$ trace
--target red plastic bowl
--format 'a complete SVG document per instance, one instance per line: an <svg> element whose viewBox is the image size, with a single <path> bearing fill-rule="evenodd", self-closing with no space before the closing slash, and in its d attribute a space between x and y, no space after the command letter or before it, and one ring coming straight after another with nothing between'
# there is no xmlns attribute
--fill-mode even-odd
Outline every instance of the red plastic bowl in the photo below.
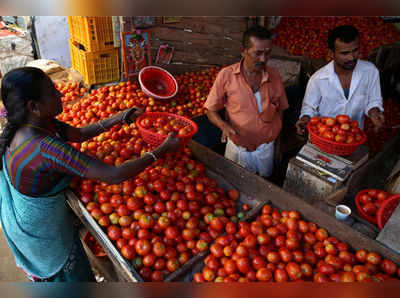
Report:
<svg viewBox="0 0 400 298"><path fill-rule="evenodd" d="M358 142L350 144L342 143L325 139L314 132L311 128L311 124L309 121L307 128L309 132L309 136L311 143L317 147L322 151L328 153L337 155L342 156L350 155L357 150L358 146L362 145L366 140L366 136L365 132L361 130L363 138Z"/></svg>
<svg viewBox="0 0 400 298"><path fill-rule="evenodd" d="M382 229L385 225L397 207L400 202L400 193L399 195L395 195L384 201L380 208L378 209L377 216L377 223L379 228Z"/></svg>
<svg viewBox="0 0 400 298"><path fill-rule="evenodd" d="M371 223L375 224L375 225L377 224L377 220L376 218L371 216L363 211L361 201L360 203L360 198L362 194L367 193L372 189L366 189L364 190L360 190L362 191L358 192L355 198L355 202L357 209L359 215L364 219ZM377 191L379 191L378 189Z"/></svg>
<svg viewBox="0 0 400 298"><path fill-rule="evenodd" d="M143 92L147 95L154 98L161 99L169 99L173 97L177 94L178 90L178 86L177 82L173 76L169 72L164 69L160 67L154 66L147 66L142 69L139 73L139 83Z"/></svg>

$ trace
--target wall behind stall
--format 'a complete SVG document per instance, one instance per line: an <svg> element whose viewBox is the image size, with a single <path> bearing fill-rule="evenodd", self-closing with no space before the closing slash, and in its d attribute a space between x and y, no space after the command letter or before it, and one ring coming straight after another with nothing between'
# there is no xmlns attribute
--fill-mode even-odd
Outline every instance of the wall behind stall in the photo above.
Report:
<svg viewBox="0 0 400 298"><path fill-rule="evenodd" d="M198 71L212 66L236 63L240 58L240 47L242 35L247 27L247 17L182 17L179 22L175 23L165 24L161 23L153 27L148 28L151 34L151 43L153 62L155 60L159 46L166 43L174 47L174 54L171 61L171 64L165 67L169 71L176 73L181 73L187 71Z"/></svg>
<svg viewBox="0 0 400 298"><path fill-rule="evenodd" d="M62 66L67 68L71 67L71 60L68 40L70 35L66 16L35 16L34 19L35 32L39 50L39 59L45 59L54 60Z"/></svg>

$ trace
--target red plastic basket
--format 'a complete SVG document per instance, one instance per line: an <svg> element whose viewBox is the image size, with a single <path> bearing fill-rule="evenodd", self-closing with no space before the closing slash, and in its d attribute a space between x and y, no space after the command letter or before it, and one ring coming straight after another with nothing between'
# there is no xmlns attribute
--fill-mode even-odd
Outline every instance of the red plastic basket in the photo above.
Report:
<svg viewBox="0 0 400 298"><path fill-rule="evenodd" d="M317 147L324 152L337 155L344 156L352 154L356 149L366 141L366 136L365 132L361 130L361 133L363 137L359 142L350 144L339 143L339 142L328 140L316 134L311 128L311 124L308 122L307 128L309 132L309 136L311 143Z"/></svg>
<svg viewBox="0 0 400 298"><path fill-rule="evenodd" d="M138 77L141 88L146 95L159 99L169 99L173 97L177 94L178 90L178 86L177 82L173 76L169 72L164 69L160 67L154 66L147 66L142 69L139 73L139 77Z"/></svg>
<svg viewBox="0 0 400 298"><path fill-rule="evenodd" d="M385 225L397 207L400 202L400 193L399 195L395 195L384 201L380 208L378 209L377 216L377 223L379 228L382 229Z"/></svg>
<svg viewBox="0 0 400 298"><path fill-rule="evenodd" d="M159 146L165 139L169 135L164 135L153 132L147 129L140 125L140 121L144 118L148 118L153 121L160 117L166 117L170 116L180 124L185 126L189 125L192 127L192 131L188 134L183 136L178 137L182 139L182 146L186 146L194 134L198 132L198 127L196 123L189 119L185 117L171 113L165 112L148 112L144 113L137 118L136 123L139 129L139 131L144 141L149 144L155 146Z"/></svg>
<svg viewBox="0 0 400 298"><path fill-rule="evenodd" d="M364 219L371 223L375 224L375 225L377 224L377 220L376 218L369 215L363 211L362 206L360 200L361 195L367 193L369 193L367 192L373 189L366 189L364 190L360 190L362 191L358 192L355 198L355 202L357 209L359 215ZM376 190L379 191L381 190Z"/></svg>

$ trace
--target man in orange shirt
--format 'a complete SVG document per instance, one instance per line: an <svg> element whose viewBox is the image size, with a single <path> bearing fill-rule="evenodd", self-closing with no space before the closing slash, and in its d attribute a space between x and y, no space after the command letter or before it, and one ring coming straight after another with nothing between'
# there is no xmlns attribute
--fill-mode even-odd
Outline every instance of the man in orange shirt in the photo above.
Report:
<svg viewBox="0 0 400 298"><path fill-rule="evenodd" d="M211 122L222 130L223 141L227 138L225 157L234 161L253 172L268 178L273 172L274 143L282 128L283 111L288 108L288 104L285 92L279 72L275 69L266 65L272 49L272 42L270 32L263 27L256 26L248 29L243 35L241 51L242 60L237 63L224 68L220 71L208 96L205 106L208 110L207 116ZM223 120L217 112L225 107L227 119Z"/></svg>

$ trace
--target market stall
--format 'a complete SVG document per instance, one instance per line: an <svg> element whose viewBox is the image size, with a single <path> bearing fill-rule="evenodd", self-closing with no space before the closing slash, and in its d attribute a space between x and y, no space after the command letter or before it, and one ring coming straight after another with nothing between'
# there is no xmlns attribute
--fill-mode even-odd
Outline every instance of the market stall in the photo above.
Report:
<svg viewBox="0 0 400 298"><path fill-rule="evenodd" d="M398 120L395 100L385 102L385 115L391 132L380 139L380 147L372 141L380 132L373 131L371 122L366 121L366 141L356 143L351 153L339 154L324 151L311 139L297 137L294 126L297 120L308 77L328 61L324 44L328 30L338 24L353 22L366 35L372 25L377 26L376 34L363 39L363 58L367 58L369 51L377 46L395 41L400 34L379 18L368 19L356 18L311 18L304 27L304 18L281 18L279 25L273 24L274 44L269 64L279 69L291 108L285 112L284 126L278 148L277 170L286 173L272 177L275 184L222 157L225 145L220 142L220 131L207 120L204 103L215 79L222 67L239 61L241 36L250 23L266 21L262 18L150 17L69 17L70 38L69 43L73 68L80 73L78 80L70 80L75 71L67 72L54 81L56 87L62 94L63 112L56 118L78 128L107 118L132 107L139 107L145 112L136 123L117 124L90 140L80 143L70 143L73 147L110 165L117 166L146 154L158 145L146 139L152 131L158 142L182 119L186 123L173 130L189 144L177 153L158 160L138 175L119 184L112 184L84 179L76 180L67 194L68 204L81 222L81 236L93 267L108 281L140 282L145 281L294 281L300 279L308 281L382 281L400 277L400 256L395 239L357 213L355 197L363 189L382 189L399 155L400 137L396 136ZM164 90L169 95L164 97L155 92L168 88L154 82L153 94L138 77L144 68L153 64L162 68L149 68L160 73L172 72L171 90ZM352 212L343 222L335 217L335 208L340 202L348 205ZM376 65L380 60L384 52L377 52ZM227 270L225 263L236 265Z"/></svg>
<svg viewBox="0 0 400 298"><path fill-rule="evenodd" d="M281 190L278 196L274 191L270 194L264 190L276 189L274 185L234 165L208 149L196 143L191 143L190 147L196 159L205 164L217 183L227 190L231 187L237 188L241 194L241 198L254 197L253 205L247 202L252 208L252 212L245 217L251 221L263 204L269 202L281 210L290 207L299 211L307 219L315 222L336 237L348 243L354 249L376 250L384 256L397 262L397 254L375 240L379 232L377 227L357 215L354 200L355 194L363 188L372 187L365 179L369 178L375 181L381 179L386 171L379 171L380 177L371 175L372 168L388 158L388 154L380 155L373 159L370 151L371 145L359 147L351 156L339 157L334 154L327 155L310 144L300 151L303 155L303 160L293 157L288 163L287 175L282 188L295 194L300 200ZM201 106L220 67L214 67L206 71L188 72L176 76L180 89L176 97L171 101L159 101L153 98L146 100L145 95L136 91L138 86L133 83L133 96L135 100L123 101L122 107L138 103L148 111L166 111L189 117L197 116L199 120L204 112ZM208 25L201 26L188 19L181 19L167 26L155 26L156 20L148 20L146 32L158 37L153 45L159 45L172 34L177 31L184 29L183 44L177 44L175 58L185 61L186 69L196 69L208 66L206 62L196 58L199 50L204 46L203 39L210 38L216 42L220 39L218 29L221 23L214 19L213 36L207 35ZM139 281L150 278L137 273L140 266L136 268L126 261L95 222L74 195L70 194L70 205L87 226L111 259L118 276L123 280ZM290 87L301 83L300 64L303 72L310 74L317 69L312 61L299 56L293 57L278 51L271 56L277 58L275 66L285 63L294 65L287 68L280 68L281 74L285 80L285 86ZM108 104L113 105L113 91L116 95L125 88L122 84L120 88L101 88L98 92L92 91L88 100L74 105L67 105L62 119L75 125L82 125L86 123L75 119L72 111L84 107L91 109L98 106L95 97L108 100ZM204 252L194 256L180 268L165 276L165 280L189 280L205 256ZM341 202L349 204L353 211L351 217L344 223L338 222L334 216L334 206ZM293 137L289 132L294 130L289 125L284 132L286 144L286 154L296 148L300 149L302 141ZM101 144L100 140L82 145L81 150L107 159L98 149ZM282 45L285 28L291 22L302 22L295 19L284 19L275 30L278 35L277 44ZM204 144L215 144L215 140L208 140L207 135L212 133L211 128L206 125L202 129L201 124L199 134L195 137ZM322 156L323 161L329 158L339 165L335 173L321 168L321 163L316 161ZM225 42L234 44L241 20L227 19L228 24L234 22L233 31L223 32L230 34L232 38ZM327 24L326 29L352 20L338 18ZM134 150L137 156L150 148L141 142L135 142L141 144ZM181 62L163 66L171 71L183 68ZM298 111L294 109L288 113L289 121L294 125L293 119L298 116ZM392 33L385 35L389 43L397 33L391 31L388 25L384 28ZM319 51L312 51L309 56L313 59L323 58ZM296 98L292 99L293 106L299 108L300 97L296 93ZM395 155L396 144L392 143L387 149ZM223 59L228 64L235 56L225 55ZM181 55L189 47L193 48L189 56ZM121 157L108 161L120 163L124 161ZM314 155L314 160L304 162L305 155L309 157ZM360 22L356 24L363 30L366 23ZM301 53L292 49L287 50L295 54ZM218 133L213 133L213 138L219 138ZM194 104L186 102L188 96ZM300 30L301 26L294 26L295 30ZM369 43L369 47L373 48L375 44ZM93 121L86 113L87 120ZM375 40L377 46L382 41ZM199 31L193 36L193 30ZM129 26L129 19L124 26ZM257 188L261 191L254 193ZM338 225L344 228L337 229ZM93 116L99 115L95 112Z"/></svg>
<svg viewBox="0 0 400 298"><path fill-rule="evenodd" d="M352 249L357 250L366 249L364 250L377 252L383 257L392 260L398 264L400 260L400 256L396 253L374 240L353 229L329 215L305 202L299 198L292 195L262 178L225 159L216 153L197 143L191 142L189 146L195 159L205 165L210 176L214 177L220 187L227 189L234 188L239 190L240 194L239 203L248 203L251 208L247 215L243 219L244 221L254 219L254 215L260 212L262 208L265 204L269 204L281 210L297 210L305 220L314 222L318 226L324 228L332 236L348 244ZM142 279L129 261L125 260L107 237L105 233L85 209L77 196L70 192L68 201L73 210L92 233L104 249L112 261L116 270L125 281L141 281ZM190 280L194 272L192 267L199 264L204 260L205 254L203 253L189 261L165 280Z"/></svg>

